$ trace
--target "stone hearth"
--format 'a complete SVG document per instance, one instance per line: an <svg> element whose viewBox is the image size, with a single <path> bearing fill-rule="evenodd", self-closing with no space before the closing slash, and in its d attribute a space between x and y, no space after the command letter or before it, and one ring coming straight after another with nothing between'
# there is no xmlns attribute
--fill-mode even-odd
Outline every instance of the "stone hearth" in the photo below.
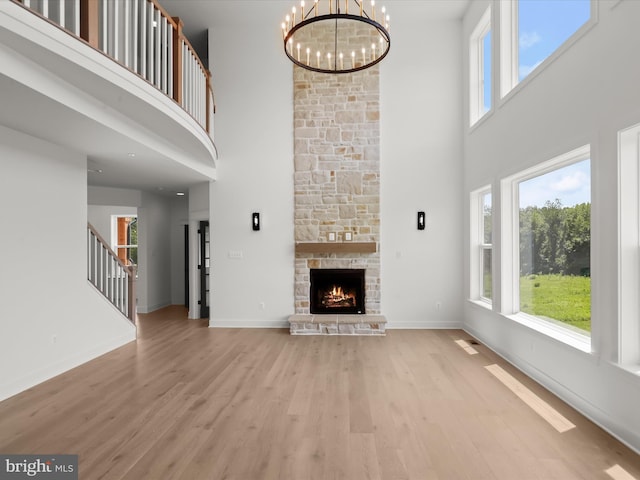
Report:
<svg viewBox="0 0 640 480"><path fill-rule="evenodd" d="M291 335L353 335L376 336L385 335L386 323L386 318L381 315L291 315L289 319Z"/></svg>

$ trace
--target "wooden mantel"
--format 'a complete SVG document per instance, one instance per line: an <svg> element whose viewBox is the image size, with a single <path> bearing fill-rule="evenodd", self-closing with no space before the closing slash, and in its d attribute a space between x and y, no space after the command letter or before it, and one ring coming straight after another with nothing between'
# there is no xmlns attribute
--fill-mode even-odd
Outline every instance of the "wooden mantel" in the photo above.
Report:
<svg viewBox="0 0 640 480"><path fill-rule="evenodd" d="M295 254L304 253L373 253L377 252L377 242L297 242L295 245Z"/></svg>

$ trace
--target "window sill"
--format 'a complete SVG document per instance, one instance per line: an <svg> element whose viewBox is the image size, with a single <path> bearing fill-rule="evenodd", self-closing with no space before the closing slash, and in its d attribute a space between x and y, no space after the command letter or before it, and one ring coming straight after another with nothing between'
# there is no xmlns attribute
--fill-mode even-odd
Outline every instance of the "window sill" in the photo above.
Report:
<svg viewBox="0 0 640 480"><path fill-rule="evenodd" d="M591 338L589 335L572 330L564 326L540 319L536 317L521 312L513 315L503 315L507 318L513 321L538 332L544 335L583 352L591 354Z"/></svg>
<svg viewBox="0 0 640 480"><path fill-rule="evenodd" d="M492 310L493 306L491 302L487 300L477 299L469 299L468 301L472 304L483 308L488 310Z"/></svg>
<svg viewBox="0 0 640 480"><path fill-rule="evenodd" d="M638 364L624 364L612 363L612 365L617 367L628 373L633 375L637 377L640 377L640 365Z"/></svg>

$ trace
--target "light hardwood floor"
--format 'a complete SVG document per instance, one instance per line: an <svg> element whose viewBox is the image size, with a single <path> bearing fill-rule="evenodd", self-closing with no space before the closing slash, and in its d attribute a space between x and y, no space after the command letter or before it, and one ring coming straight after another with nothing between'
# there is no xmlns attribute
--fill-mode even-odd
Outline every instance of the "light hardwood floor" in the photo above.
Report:
<svg viewBox="0 0 640 480"><path fill-rule="evenodd" d="M139 340L0 403L0 453L79 454L80 479L185 479L294 480L317 479L443 479L508 479L612 479L605 471L613 467L640 480L640 457L480 345L471 346L480 353L471 356L456 340L471 338L462 331L389 331L386 337L291 337L285 329L208 329L206 321L189 321L183 308L170 307L153 314L139 316ZM497 364L577 427L560 434L484 367Z"/></svg>

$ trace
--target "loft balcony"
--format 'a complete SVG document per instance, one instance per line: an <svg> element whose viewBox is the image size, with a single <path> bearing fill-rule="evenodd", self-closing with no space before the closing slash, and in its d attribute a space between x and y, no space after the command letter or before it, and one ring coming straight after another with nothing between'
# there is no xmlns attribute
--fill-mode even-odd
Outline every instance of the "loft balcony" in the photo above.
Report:
<svg viewBox="0 0 640 480"><path fill-rule="evenodd" d="M171 17L156 0L11 0L0 2L0 91L4 100L0 123L10 128L86 153L90 171L101 171L100 175L89 175L89 184L153 190L180 190L199 182L215 179L217 154L213 139L215 106L210 74L183 33L181 19Z"/></svg>

